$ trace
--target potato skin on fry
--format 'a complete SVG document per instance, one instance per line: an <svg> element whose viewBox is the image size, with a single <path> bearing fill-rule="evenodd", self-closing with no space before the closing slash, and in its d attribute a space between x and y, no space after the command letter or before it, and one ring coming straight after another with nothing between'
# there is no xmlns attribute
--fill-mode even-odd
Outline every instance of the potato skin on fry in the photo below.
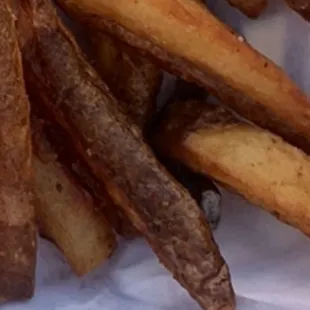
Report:
<svg viewBox="0 0 310 310"><path fill-rule="evenodd" d="M235 309L235 301L227 266L221 256L202 213L187 191L176 182L155 159L151 151L144 142L140 131L124 114L106 86L84 59L75 41L58 18L49 1L41 0L30 0L19 3L20 15L18 21L25 68L27 69L27 85L29 90L41 98L35 103L44 105L61 125L71 136L76 148L90 166L93 172L106 186L109 193L147 240L161 261L177 280L182 284L204 309L212 310L227 309ZM37 64L44 64L44 75L42 68Z"/></svg>
<svg viewBox="0 0 310 310"><path fill-rule="evenodd" d="M235 7L250 18L258 18L261 14L268 4L268 0L226 0L230 3L229 4Z"/></svg>
<svg viewBox="0 0 310 310"><path fill-rule="evenodd" d="M33 296L36 258L36 235L34 209L33 185L31 164L32 160L29 121L29 105L24 86L21 58L15 28L15 18L12 13L9 1L0 1L0 27L1 31L0 42L1 51L0 56L0 94L1 98L0 107L0 224L0 302L28 299Z"/></svg>
<svg viewBox="0 0 310 310"><path fill-rule="evenodd" d="M175 104L166 115L166 119L160 126L156 140L158 148L166 155L176 159L196 171L207 174L234 191L241 194L251 202L260 206L284 222L300 230L310 237L310 158L300 150L285 142L279 137L269 132L249 124L244 123L237 119L231 112L220 106L208 105L200 101L190 101L185 104Z"/></svg>
<svg viewBox="0 0 310 310"><path fill-rule="evenodd" d="M90 195L74 178L70 170L61 163L55 150L50 143L44 132L44 127L47 126L45 121L32 114L32 125L34 156L33 162L35 179L36 209L36 216L40 231L44 236L53 241L62 252L74 271L79 276L83 276L100 265L110 256L116 245L116 241L114 233L112 229L100 211L96 209L96 203Z"/></svg>
<svg viewBox="0 0 310 310"><path fill-rule="evenodd" d="M124 107L129 116L144 132L148 131L154 114L156 110L156 100L161 86L162 78L162 72L157 66L147 59L142 56L137 50L106 34L93 30L88 31L91 41L91 47L94 57L94 65L98 72L116 97L121 100Z"/></svg>
<svg viewBox="0 0 310 310"><path fill-rule="evenodd" d="M142 56L139 51L131 47L117 39L105 33L96 31L95 29L89 29L88 32L90 39L91 50L93 57L93 63L95 68L117 99L128 117L142 130L143 134L147 134L152 124L153 117L156 111L157 100L157 96L161 86L162 78L162 73L160 69L147 59ZM119 211L117 215L113 212L106 210L115 223L116 231L125 238L132 238L138 236L139 232L135 229L125 214ZM96 193L100 193L100 187L98 182L86 182L92 183ZM86 175L84 178L89 179Z"/></svg>
<svg viewBox="0 0 310 310"><path fill-rule="evenodd" d="M256 51L230 28L219 21L203 5L191 0L174 0L156 1L152 0L136 1L119 0L116 2L108 0L56 0L62 7L80 19L98 29L112 32L128 44L140 49L168 70L188 80L193 81L206 88L214 95L236 112L260 126L278 134L291 143L310 153L310 104L309 99L288 77L283 71L270 60Z"/></svg>

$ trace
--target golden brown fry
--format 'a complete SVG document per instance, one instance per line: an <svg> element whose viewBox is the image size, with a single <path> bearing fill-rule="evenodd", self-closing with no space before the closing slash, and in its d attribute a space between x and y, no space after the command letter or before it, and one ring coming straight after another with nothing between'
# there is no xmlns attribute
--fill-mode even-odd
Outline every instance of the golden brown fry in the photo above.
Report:
<svg viewBox="0 0 310 310"><path fill-rule="evenodd" d="M158 132L157 145L162 152L180 161L198 172L207 174L225 185L241 194L250 201L261 206L284 222L290 224L310 237L310 209L309 205L310 195L310 158L298 149L285 142L279 137L257 127L240 121L230 112L221 106L208 105L204 102L192 101L185 104L176 104L171 108Z"/></svg>
<svg viewBox="0 0 310 310"><path fill-rule="evenodd" d="M267 6L268 4L268 0L227 0L230 4L238 9L243 13L249 17L252 18L258 18Z"/></svg>
<svg viewBox="0 0 310 310"><path fill-rule="evenodd" d="M29 122L29 105L24 86L21 59L15 28L15 19L11 11L9 1L1 1L0 8L0 27L1 31L0 42L1 49L0 58L0 94L1 98L0 109L0 188L0 290L0 302L32 298L34 290L34 278L36 258L36 234L33 201L33 185L31 165L32 161Z"/></svg>
<svg viewBox="0 0 310 310"><path fill-rule="evenodd" d="M282 136L287 140L310 153L310 102L306 96L287 76L284 72L271 61L256 51L231 29L219 21L203 6L192 0L150 0L136 1L120 0L116 1L104 0L56 0L61 6L84 22L90 24L98 29L108 29L129 44L138 48L161 63L165 68L182 76L187 80L194 81L207 88L223 102L238 113L249 120Z"/></svg>
<svg viewBox="0 0 310 310"><path fill-rule="evenodd" d="M204 217L197 205L186 191L176 182L171 177L156 160L151 151L144 142L138 127L130 123L105 85L84 59L74 39L57 17L54 9L49 1L39 0L24 0L19 3L20 12L18 22L26 72L28 91L37 99L36 104L42 104L71 136L76 148L87 162L96 176L105 184L110 195L123 209L139 231L143 234L161 261L173 275L190 293L204 309L212 310L219 309L235 309L234 295L231 286L228 269L212 237L211 231L205 222Z"/></svg>
<svg viewBox="0 0 310 310"><path fill-rule="evenodd" d="M95 67L116 97L123 102L125 110L135 123L146 132L151 123L152 117L156 110L156 104L157 96L159 92L162 80L162 73L160 69L146 58L142 57L137 50L106 34L90 29L89 33L91 40L91 46L94 56L94 61Z"/></svg>
<svg viewBox="0 0 310 310"><path fill-rule="evenodd" d="M70 265L78 276L83 276L100 265L110 256L116 245L116 241L115 236L110 226L99 210L96 210L95 202L88 192L78 184L69 170L59 161L58 156L44 133L44 122L35 116L33 116L32 121L33 143L35 153L33 162L35 181L35 193L38 200L36 204L36 215L40 230L43 235L54 242L64 254Z"/></svg>
<svg viewBox="0 0 310 310"><path fill-rule="evenodd" d="M310 21L310 1L308 0L286 0L286 2L289 6L290 7L308 21Z"/></svg>

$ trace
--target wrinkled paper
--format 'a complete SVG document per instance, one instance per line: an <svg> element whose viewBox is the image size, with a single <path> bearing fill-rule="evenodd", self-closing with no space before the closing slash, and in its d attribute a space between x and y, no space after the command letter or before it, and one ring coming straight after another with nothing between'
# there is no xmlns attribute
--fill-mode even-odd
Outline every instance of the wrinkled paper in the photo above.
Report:
<svg viewBox="0 0 310 310"><path fill-rule="evenodd" d="M299 232L279 222L269 215L257 208L251 206L239 197L225 193L224 202L223 218L215 237L230 268L236 293L239 310L310 310L310 241ZM155 256L142 239L121 244L112 259L102 267L80 280L73 275L61 254L48 241L40 240L39 244L36 297L27 303L19 303L2 306L2 310L124 310L199 310L198 306L158 262ZM249 42L284 68L300 87L310 94L310 25L293 12L286 8L283 1L271 0L269 10L257 21L249 20L227 5L225 0L210 0L209 6L222 19L244 35Z"/></svg>

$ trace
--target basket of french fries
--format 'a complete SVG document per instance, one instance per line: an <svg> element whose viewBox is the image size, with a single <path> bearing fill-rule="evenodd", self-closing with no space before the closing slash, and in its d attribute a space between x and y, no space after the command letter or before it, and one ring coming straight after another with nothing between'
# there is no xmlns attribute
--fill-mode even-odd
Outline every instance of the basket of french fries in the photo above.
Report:
<svg viewBox="0 0 310 310"><path fill-rule="evenodd" d="M1 53L0 162L0 296L3 308L18 304L21 308L31 300L42 299L42 291L36 288L35 273L52 267L47 263L39 268L37 263L38 249L37 235L46 242L44 246L54 247L53 254L67 266L66 270L87 287L87 277L98 270L121 260L122 248L143 240L175 281L194 302L185 308L197 307L206 310L239 310L236 286L229 262L213 236L226 212L222 213L222 193L232 193L257 206L275 218L299 231L298 235L310 236L310 99L285 70L254 48L245 37L222 20L201 0L56 0L56 4L49 0L5 0L0 3ZM268 0L227 0L226 4L250 20L259 19L268 7ZM310 1L287 1L283 3L299 22L310 20ZM160 95L168 75L173 79L174 87L165 100ZM60 305L50 307L51 292L41 309L65 309ZM71 309L92 309L87 299ZM107 270L98 286L107 286L109 275ZM115 310L124 306L102 304L102 309ZM305 310L305 306L288 304L292 309ZM52 279L46 279L49 288L56 285ZM238 249L238 238L232 241ZM136 309L133 302L128 308Z"/></svg>

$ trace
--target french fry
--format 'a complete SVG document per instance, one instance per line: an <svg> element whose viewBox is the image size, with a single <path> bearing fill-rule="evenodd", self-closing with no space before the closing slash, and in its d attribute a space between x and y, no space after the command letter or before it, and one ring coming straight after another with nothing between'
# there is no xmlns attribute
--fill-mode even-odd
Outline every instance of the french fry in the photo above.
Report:
<svg viewBox="0 0 310 310"><path fill-rule="evenodd" d="M237 8L238 9L243 13L249 17L252 18L258 18L267 6L268 4L268 0L227 0L232 6Z"/></svg>
<svg viewBox="0 0 310 310"><path fill-rule="evenodd" d="M159 68L147 59L142 56L137 50L123 43L117 39L107 34L99 32L93 29L88 29L88 33L90 38L90 44L93 55L93 63L97 71L119 101L125 112L132 121L142 130L143 134L147 134L151 126L154 115L156 111L157 97L161 86L162 78L162 73ZM110 211L109 213L111 217L115 217L114 221L116 229L120 235L126 238L138 237L139 233L133 226L124 213L114 214ZM98 181L96 186L92 181L93 188L97 188L96 192L101 193ZM86 175L85 179L90 179Z"/></svg>
<svg viewBox="0 0 310 310"><path fill-rule="evenodd" d="M31 164L32 164L30 132L29 125L29 105L24 86L21 59L16 33L14 16L9 1L1 1L0 8L0 27L1 31L0 42L1 49L0 58L0 74L1 78L0 91L1 98L0 109L0 141L1 145L0 152L0 215L0 302L5 302L13 300L21 300L31 298L34 292L34 282L36 259L36 235L34 209L33 184Z"/></svg>
<svg viewBox="0 0 310 310"><path fill-rule="evenodd" d="M188 80L193 81L206 88L237 113L260 126L278 134L291 143L310 153L310 103L307 97L288 77L283 71L270 60L256 51L239 36L210 13L208 9L195 1L189 0L152 0L136 1L120 0L116 1L104 0L56 0L62 7L84 23L105 31L108 29L124 41L140 50L154 59L167 69Z"/></svg>
<svg viewBox="0 0 310 310"><path fill-rule="evenodd" d="M158 148L166 155L178 160L199 173L204 173L212 177L226 186L241 194L251 202L260 206L284 222L300 230L310 237L310 210L309 206L310 194L310 158L300 150L290 145L274 134L239 120L230 112L221 106L209 105L200 101L193 101L183 104L175 104L169 111L165 120L160 126L156 140Z"/></svg>
<svg viewBox="0 0 310 310"><path fill-rule="evenodd" d="M72 36L58 18L54 9L49 1L39 0L24 0L18 3L18 26L23 55L28 91L38 100L33 102L43 105L70 135L76 149L83 157L99 180L103 182L112 198L122 209L146 239L160 260L173 275L189 292L204 309L212 310L219 309L235 309L235 300L229 277L229 271L220 253L202 213L187 191L176 182L172 178L156 160L144 141L139 130L125 115L117 102L92 68L86 62Z"/></svg>
<svg viewBox="0 0 310 310"><path fill-rule="evenodd" d="M44 132L45 121L44 121L33 115L32 120L33 143L34 149L34 157L33 161L35 181L35 193L38 200L36 204L36 215L40 230L43 235L54 242L63 253L65 257L74 271L79 276L83 276L100 265L110 256L116 245L116 240L112 229L107 222L100 210L96 210L96 202L91 196L75 179L71 172L61 163L55 150L50 143Z"/></svg>
<svg viewBox="0 0 310 310"><path fill-rule="evenodd" d="M302 16L305 20L310 21L310 1L308 0L286 0L286 2L290 8L297 12L298 14Z"/></svg>
<svg viewBox="0 0 310 310"><path fill-rule="evenodd" d="M122 101L127 113L133 120L144 132L148 130L152 122L152 118L156 110L157 96L161 87L162 77L162 73L160 69L147 59L140 55L137 50L106 34L93 30L88 31L91 41L91 49L94 55L94 65L98 72L116 97L118 99Z"/></svg>

